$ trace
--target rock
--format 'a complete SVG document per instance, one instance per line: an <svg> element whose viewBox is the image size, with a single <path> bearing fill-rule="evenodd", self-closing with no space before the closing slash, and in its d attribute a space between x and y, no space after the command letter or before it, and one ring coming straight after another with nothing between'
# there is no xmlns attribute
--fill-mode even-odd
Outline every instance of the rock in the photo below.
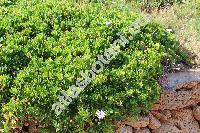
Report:
<svg viewBox="0 0 200 133"><path fill-rule="evenodd" d="M196 103L199 103L200 101L200 81L193 89L192 100L196 101Z"/></svg>
<svg viewBox="0 0 200 133"><path fill-rule="evenodd" d="M168 121L166 120L169 118L162 113L160 112L162 111L158 111L152 110L151 112L153 115L155 117L161 121L162 122Z"/></svg>
<svg viewBox="0 0 200 133"><path fill-rule="evenodd" d="M171 118L172 115L171 114L170 110L161 110L161 113L165 115L167 119Z"/></svg>
<svg viewBox="0 0 200 133"><path fill-rule="evenodd" d="M153 106L152 110L170 110L179 109L190 106L195 105L200 101L200 89L196 90L182 91L174 92L176 91L166 91L162 93L160 98L158 102L155 104Z"/></svg>
<svg viewBox="0 0 200 133"><path fill-rule="evenodd" d="M176 126L177 127L181 130L185 132L186 133L200 133L200 128L198 122L194 119L192 110L189 108L183 108L185 109L175 110L170 111L172 112L172 116L169 120L169 122Z"/></svg>
<svg viewBox="0 0 200 133"><path fill-rule="evenodd" d="M174 125L167 122L168 123L163 123L160 128L152 130L152 133L182 133L182 131L180 130L175 126Z"/></svg>
<svg viewBox="0 0 200 133"><path fill-rule="evenodd" d="M127 126L123 125L125 126L119 127L116 131L115 129L115 133L133 133L133 128L131 126Z"/></svg>
<svg viewBox="0 0 200 133"><path fill-rule="evenodd" d="M162 84L162 85L164 88L164 90L160 97L160 98L157 103L153 106L152 110L172 110L179 109L187 107L196 105L200 100L200 69L194 69L196 70L191 69L189 70L184 72L172 73L165 76L167 83Z"/></svg>
<svg viewBox="0 0 200 133"><path fill-rule="evenodd" d="M131 126L136 129L141 129L139 128L146 127L149 123L149 117L148 116L145 116L141 117L136 120L131 120L133 121L128 120L124 121L124 124Z"/></svg>
<svg viewBox="0 0 200 133"><path fill-rule="evenodd" d="M160 127L161 125L160 121L156 118L150 113L149 116L149 122L148 127L152 129L156 129Z"/></svg>
<svg viewBox="0 0 200 133"><path fill-rule="evenodd" d="M176 91L185 90L190 90L194 88L194 87L198 85L199 82L197 81L191 81L191 82L177 85L176 90Z"/></svg>
<svg viewBox="0 0 200 133"><path fill-rule="evenodd" d="M193 112L194 118L200 122L200 106L195 106L193 110Z"/></svg>
<svg viewBox="0 0 200 133"><path fill-rule="evenodd" d="M197 80L198 84L200 80L200 69L190 69L186 71L183 71L175 73L170 73L166 75L165 76L165 77L167 81L167 84L165 81L162 85L165 89L166 90L172 90L172 91L177 89L184 88L190 88L197 83L195 83Z"/></svg>
<svg viewBox="0 0 200 133"><path fill-rule="evenodd" d="M124 126L122 133L133 133L133 128L130 126Z"/></svg>
<svg viewBox="0 0 200 133"><path fill-rule="evenodd" d="M113 124L117 126L117 127L124 126L122 122L122 121L113 120L113 122L112 120Z"/></svg>
<svg viewBox="0 0 200 133"><path fill-rule="evenodd" d="M122 133L124 129L125 125L120 121L114 121L113 125L114 123L117 127L117 129L115 129L115 133Z"/></svg>
<svg viewBox="0 0 200 133"><path fill-rule="evenodd" d="M151 133L149 129L147 128L143 128L139 129L136 129L134 133Z"/></svg>

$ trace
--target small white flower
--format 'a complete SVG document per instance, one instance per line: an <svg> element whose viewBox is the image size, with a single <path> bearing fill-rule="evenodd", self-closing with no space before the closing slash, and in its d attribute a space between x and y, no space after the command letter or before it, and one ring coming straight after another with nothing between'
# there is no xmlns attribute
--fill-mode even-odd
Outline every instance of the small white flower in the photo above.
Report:
<svg viewBox="0 0 200 133"><path fill-rule="evenodd" d="M117 2L113 1L111 2L114 4Z"/></svg>
<svg viewBox="0 0 200 133"><path fill-rule="evenodd" d="M99 119L103 119L105 116L106 115L104 111L100 110L101 111L97 110L96 114Z"/></svg>
<svg viewBox="0 0 200 133"><path fill-rule="evenodd" d="M105 22L108 27L109 25L113 23L111 21L107 21Z"/></svg>
<svg viewBox="0 0 200 133"><path fill-rule="evenodd" d="M172 29L166 29L167 31L171 33L172 31Z"/></svg>

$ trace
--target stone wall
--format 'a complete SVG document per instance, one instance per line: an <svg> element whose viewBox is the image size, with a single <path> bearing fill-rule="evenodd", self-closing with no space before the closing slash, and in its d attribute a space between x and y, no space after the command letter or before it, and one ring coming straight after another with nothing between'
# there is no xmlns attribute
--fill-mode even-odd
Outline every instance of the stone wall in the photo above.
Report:
<svg viewBox="0 0 200 133"><path fill-rule="evenodd" d="M173 74L167 76L168 82L165 83L163 91L161 94L160 98L157 103L155 103L153 107L150 111L148 115L141 117L136 120L127 120L116 122L118 129L116 129L116 133L200 133L200 75L199 70L191 73L191 71ZM175 77L174 75L180 75Z"/></svg>

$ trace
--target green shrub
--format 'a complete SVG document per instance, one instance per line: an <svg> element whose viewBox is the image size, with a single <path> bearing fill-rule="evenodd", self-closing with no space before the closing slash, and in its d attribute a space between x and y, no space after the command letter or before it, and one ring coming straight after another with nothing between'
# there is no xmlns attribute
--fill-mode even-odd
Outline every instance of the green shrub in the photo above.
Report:
<svg viewBox="0 0 200 133"><path fill-rule="evenodd" d="M109 133L113 132L112 120L118 120L144 114L149 110L154 102L158 99L160 92L160 87L156 79L163 71L162 61L167 58L181 61L184 59L173 34L166 32L162 26L152 23L142 26L140 32L135 35L130 34L128 28L136 19L141 18L140 14L133 13L128 7L119 3L113 4L108 2L103 4L90 2L86 3L74 3L64 0L45 0L42 2L38 0L31 1L19 0L12 4L8 5L2 4L0 10L0 43L1 47L0 52L0 94L2 110L2 119L6 122L5 126L12 126L16 121L21 120L37 121L41 124L47 127L53 127L62 132L69 130L73 132L86 132L96 132ZM79 71L84 70L90 70L93 62L95 61L98 54L103 54L105 48L111 47L111 43L118 38L117 33L119 33L127 38L131 36L134 38L121 51L114 60L104 67L104 71L97 76L81 93L77 98L73 99L72 103L58 116L51 109L52 105L57 101L61 90L68 90L68 87L74 84L76 79L80 77ZM106 117L102 120L98 120L95 115L96 111L103 109L106 113ZM108 20L112 22L109 26L105 24Z"/></svg>

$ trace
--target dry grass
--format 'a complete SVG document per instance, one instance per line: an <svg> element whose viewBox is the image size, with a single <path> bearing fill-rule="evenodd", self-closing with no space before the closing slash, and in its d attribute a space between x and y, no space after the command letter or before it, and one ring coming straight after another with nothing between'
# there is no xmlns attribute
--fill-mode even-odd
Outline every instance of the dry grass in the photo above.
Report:
<svg viewBox="0 0 200 133"><path fill-rule="evenodd" d="M159 11L154 11L150 14L154 19L158 21L162 24L166 26L168 28L173 30L173 31L176 35L182 47L189 51L191 53L190 56L191 60L192 58L192 63L196 64L199 68L200 64L200 41L198 41L197 25L196 23L199 16L198 11L195 9L199 6L196 1L191 1L193 2L188 2L184 4L180 5L175 5L171 6Z"/></svg>

